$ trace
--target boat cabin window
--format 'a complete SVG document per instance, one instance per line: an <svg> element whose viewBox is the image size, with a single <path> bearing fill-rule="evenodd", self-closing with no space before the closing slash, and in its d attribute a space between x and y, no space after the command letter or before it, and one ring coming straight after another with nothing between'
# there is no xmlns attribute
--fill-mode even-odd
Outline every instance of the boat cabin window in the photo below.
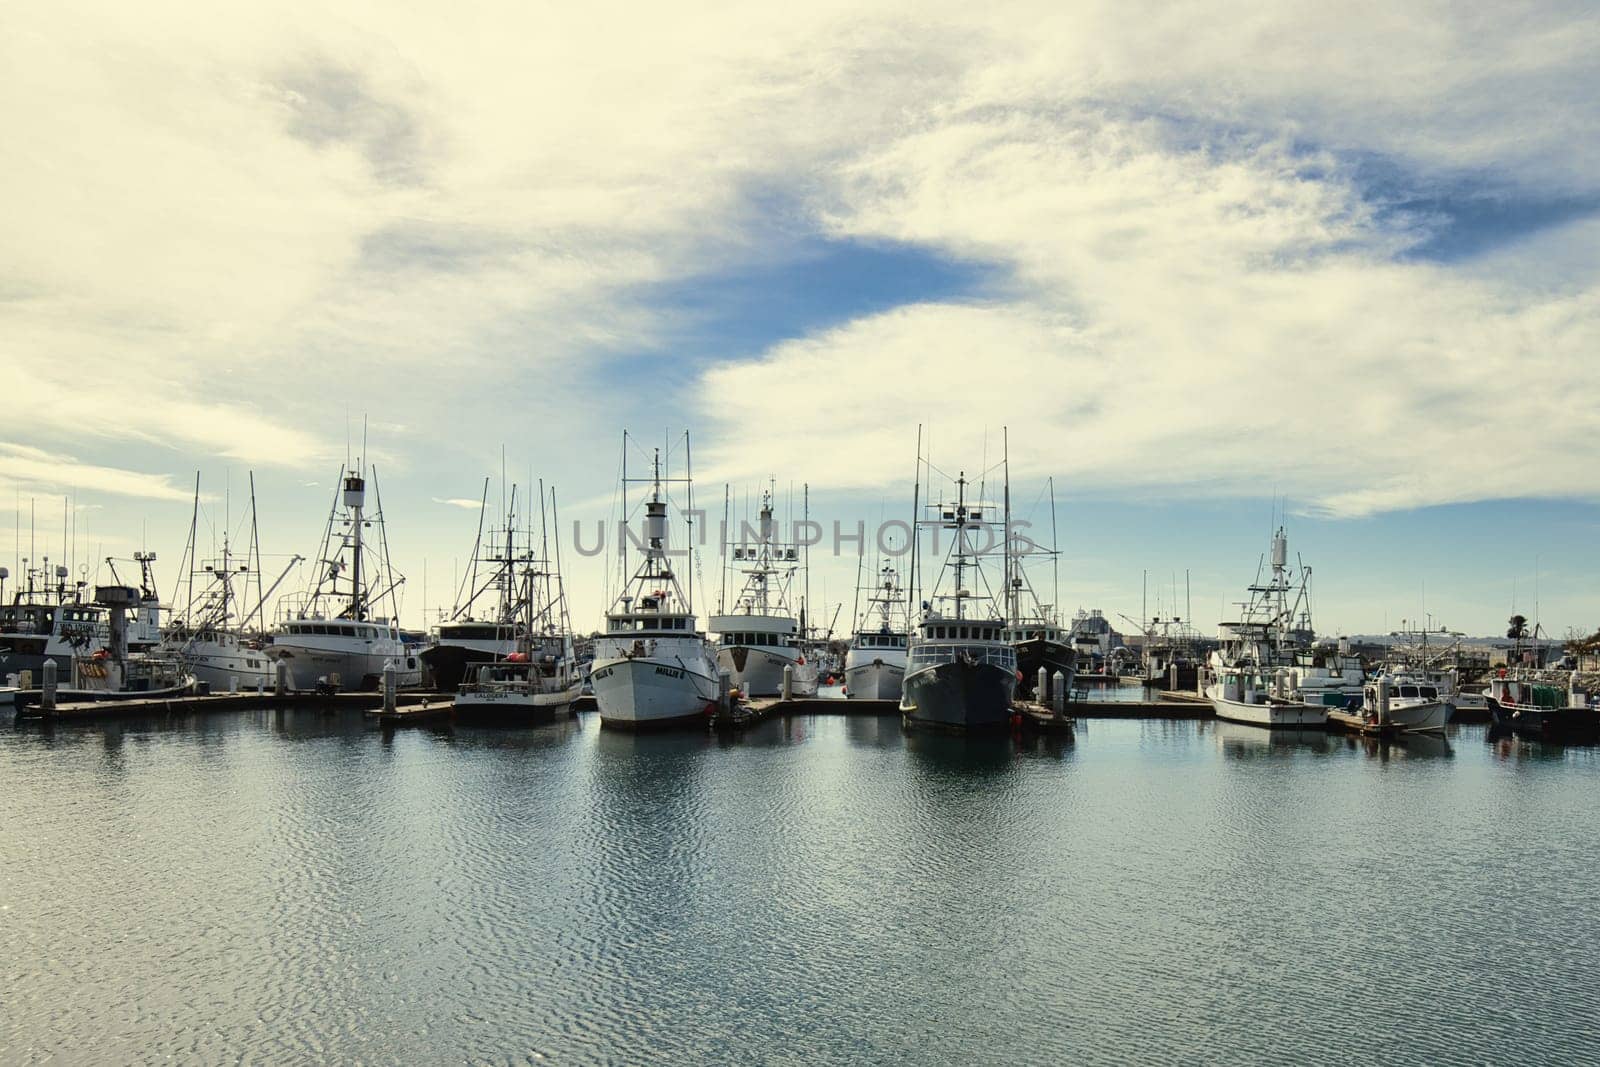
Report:
<svg viewBox="0 0 1600 1067"><path fill-rule="evenodd" d="M1402 685L1400 688L1400 696L1408 698L1414 698L1418 697L1418 687L1415 685Z"/></svg>
<svg viewBox="0 0 1600 1067"><path fill-rule="evenodd" d="M1420 695L1425 699L1437 699L1438 693L1436 687L1428 686L1424 686L1419 689Z"/></svg>

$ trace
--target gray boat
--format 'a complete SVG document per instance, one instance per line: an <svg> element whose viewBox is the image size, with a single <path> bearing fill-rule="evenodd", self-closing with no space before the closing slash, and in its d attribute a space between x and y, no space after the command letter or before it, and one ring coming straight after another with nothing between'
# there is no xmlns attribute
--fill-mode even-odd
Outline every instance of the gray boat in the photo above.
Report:
<svg viewBox="0 0 1600 1067"><path fill-rule="evenodd" d="M1006 623L997 609L995 596L988 590L980 561L994 549L994 526L1001 528L1000 541L1004 543L1004 524L995 520L994 509L980 501L967 500L968 481L963 473L956 479L956 501L929 506L935 518L919 520L918 526L953 531L954 537L935 583L934 596L925 602L911 638L900 706L906 725L961 731L999 730L1009 726L1017 680L1017 652L1007 639ZM980 531L989 535L987 549L975 545L971 537Z"/></svg>

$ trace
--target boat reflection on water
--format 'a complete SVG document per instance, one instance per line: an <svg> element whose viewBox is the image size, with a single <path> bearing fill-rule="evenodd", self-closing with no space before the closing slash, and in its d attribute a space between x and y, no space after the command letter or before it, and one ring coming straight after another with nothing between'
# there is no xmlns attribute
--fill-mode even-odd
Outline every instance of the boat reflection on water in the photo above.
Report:
<svg viewBox="0 0 1600 1067"><path fill-rule="evenodd" d="M994 732L961 734L902 727L904 745L914 764L931 776L954 773L960 775L995 775L1010 769L1014 748L1013 741L1009 733Z"/></svg>
<svg viewBox="0 0 1600 1067"><path fill-rule="evenodd" d="M1391 759L1406 760L1452 759L1454 753L1444 735L1432 733L1407 733L1391 738L1352 734L1341 735L1339 739L1349 751L1363 751L1368 756L1387 762Z"/></svg>
<svg viewBox="0 0 1600 1067"><path fill-rule="evenodd" d="M583 726L575 716L568 716L549 723L534 725L510 725L491 723L457 723L443 726L435 731L449 736L453 747L473 749L530 752L546 750L573 742L584 733Z"/></svg>
<svg viewBox="0 0 1600 1067"><path fill-rule="evenodd" d="M1219 719L1208 724L1226 758L1247 759L1301 753L1326 754L1334 750L1328 731L1321 729L1283 727L1264 729L1257 726L1238 724Z"/></svg>
<svg viewBox="0 0 1600 1067"><path fill-rule="evenodd" d="M1491 746L1495 759L1505 762L1537 761L1542 762L1561 762L1581 753L1596 754L1600 749L1594 741L1583 739L1540 739L1516 732L1511 726L1492 724L1484 728L1485 738Z"/></svg>

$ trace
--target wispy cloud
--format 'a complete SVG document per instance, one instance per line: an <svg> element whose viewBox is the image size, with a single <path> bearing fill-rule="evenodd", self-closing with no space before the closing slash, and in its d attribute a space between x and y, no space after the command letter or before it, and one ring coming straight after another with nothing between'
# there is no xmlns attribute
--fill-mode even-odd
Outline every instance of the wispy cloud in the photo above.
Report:
<svg viewBox="0 0 1600 1067"><path fill-rule="evenodd" d="M432 497L433 502L467 510L480 510L482 501L465 498L446 498Z"/></svg>
<svg viewBox="0 0 1600 1067"><path fill-rule="evenodd" d="M191 491L174 484L167 476L83 463L72 456L48 452L31 446L9 442L0 442L0 497L9 497L14 494L90 492L145 499L174 501L191 499Z"/></svg>

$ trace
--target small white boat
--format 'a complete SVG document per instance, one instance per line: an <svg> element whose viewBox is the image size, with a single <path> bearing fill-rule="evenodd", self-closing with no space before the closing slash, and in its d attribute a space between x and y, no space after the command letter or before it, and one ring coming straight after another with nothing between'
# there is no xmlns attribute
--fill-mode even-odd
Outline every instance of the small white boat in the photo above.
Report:
<svg viewBox="0 0 1600 1067"><path fill-rule="evenodd" d="M498 725L536 725L569 716L573 713L572 705L580 695L583 683L573 668L571 657L553 653L530 659L524 658L479 666L470 680L461 684L454 697L454 707L458 721L491 723Z"/></svg>
<svg viewBox="0 0 1600 1067"><path fill-rule="evenodd" d="M1326 727L1329 708L1325 705L1305 703L1289 685L1289 671L1280 668L1270 681L1253 665L1237 665L1218 670L1216 680L1206 687L1206 694L1219 718L1235 722L1268 727Z"/></svg>
<svg viewBox="0 0 1600 1067"><path fill-rule="evenodd" d="M1402 732L1443 732L1449 719L1451 707L1435 684L1411 674L1402 673L1392 676L1382 675L1364 687L1362 712L1367 721L1379 727L1388 726Z"/></svg>

